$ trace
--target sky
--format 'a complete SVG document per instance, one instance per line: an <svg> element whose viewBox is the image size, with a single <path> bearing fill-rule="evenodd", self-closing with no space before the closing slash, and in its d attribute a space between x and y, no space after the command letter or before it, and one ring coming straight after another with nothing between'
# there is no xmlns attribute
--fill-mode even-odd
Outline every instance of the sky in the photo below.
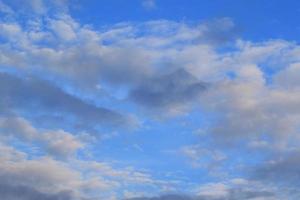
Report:
<svg viewBox="0 0 300 200"><path fill-rule="evenodd" d="M0 0L0 199L9 200L283 200L300 200L300 47L299 43L300 27L300 2L296 0L208 0L25 0Z"/></svg>

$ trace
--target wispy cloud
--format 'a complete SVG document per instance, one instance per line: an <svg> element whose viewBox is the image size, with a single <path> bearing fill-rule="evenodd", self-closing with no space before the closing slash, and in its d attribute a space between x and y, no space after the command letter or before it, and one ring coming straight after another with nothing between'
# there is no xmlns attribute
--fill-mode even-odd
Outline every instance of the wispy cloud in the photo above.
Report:
<svg viewBox="0 0 300 200"><path fill-rule="evenodd" d="M150 10L157 8L156 7L156 1L154 0L142 0L142 5L145 9Z"/></svg>

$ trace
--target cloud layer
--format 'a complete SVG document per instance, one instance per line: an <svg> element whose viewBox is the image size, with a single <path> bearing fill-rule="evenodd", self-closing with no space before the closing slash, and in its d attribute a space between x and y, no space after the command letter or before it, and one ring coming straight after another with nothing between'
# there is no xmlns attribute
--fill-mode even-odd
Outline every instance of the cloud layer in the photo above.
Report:
<svg viewBox="0 0 300 200"><path fill-rule="evenodd" d="M224 18L207 21L198 24L165 20L138 22L124 22L98 28L83 23L72 17L70 1L51 1L31 0L18 7L19 1L0 1L0 162L0 196L8 200L89 200L108 199L153 200L260 200L299 199L299 162L300 98L300 48L298 44L286 40L248 41L238 37L239 31L232 19ZM176 163L168 173L157 170L157 166L169 164ZM154 1L142 1L142 7L154 10L157 5ZM164 158L166 151L171 158ZM104 142L100 139L109 138ZM168 128L163 130L165 124Z"/></svg>

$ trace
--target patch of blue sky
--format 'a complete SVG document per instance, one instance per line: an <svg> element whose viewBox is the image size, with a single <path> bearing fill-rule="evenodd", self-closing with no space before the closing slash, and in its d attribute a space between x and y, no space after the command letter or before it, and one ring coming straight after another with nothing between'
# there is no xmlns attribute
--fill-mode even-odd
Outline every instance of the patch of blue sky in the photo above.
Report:
<svg viewBox="0 0 300 200"><path fill-rule="evenodd" d="M141 6L141 1L137 0L128 1L116 0L105 0L103 1L87 1L84 6L72 10L71 13L80 21L97 27L122 22L142 22L152 20L157 20L164 19L178 21L183 21L200 22L209 19L228 17L233 19L240 28L244 39L248 39L254 41L259 41L278 38L299 41L300 28L297 19L299 14L300 2L296 0L283 1L279 0L270 1L266 0L247 0L243 1L231 0L216 1L182 0L157 0L155 9L147 11ZM284 11L289 10L289 12Z"/></svg>

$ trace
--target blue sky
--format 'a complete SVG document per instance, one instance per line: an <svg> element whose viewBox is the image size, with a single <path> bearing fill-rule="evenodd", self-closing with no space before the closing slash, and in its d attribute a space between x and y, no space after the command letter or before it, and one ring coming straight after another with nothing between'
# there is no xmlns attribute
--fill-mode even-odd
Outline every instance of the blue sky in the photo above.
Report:
<svg viewBox="0 0 300 200"><path fill-rule="evenodd" d="M251 40L282 39L294 40L298 41L299 27L297 20L300 5L299 1L291 0L286 1L278 0L271 1L263 0L256 0L252 1L248 0L243 1L229 0L224 0L220 1L214 0L210 1L192 0L188 1L180 0L172 0L156 1L153 8L143 9L143 5L140 0L124 1L120 0L108 1L99 1L87 0L84 5L72 11L73 16L80 21L98 26L117 23L125 21L141 22L149 20L156 20L165 19L177 21L182 21L198 23L204 20L227 17L232 18L240 30L243 37Z"/></svg>
<svg viewBox="0 0 300 200"><path fill-rule="evenodd" d="M295 0L276 1L254 0L250 1L224 0L199 1L193 0L82 0L0 0L0 197L6 200L213 200L299 200L300 146L300 58L299 33L300 2Z"/></svg>

